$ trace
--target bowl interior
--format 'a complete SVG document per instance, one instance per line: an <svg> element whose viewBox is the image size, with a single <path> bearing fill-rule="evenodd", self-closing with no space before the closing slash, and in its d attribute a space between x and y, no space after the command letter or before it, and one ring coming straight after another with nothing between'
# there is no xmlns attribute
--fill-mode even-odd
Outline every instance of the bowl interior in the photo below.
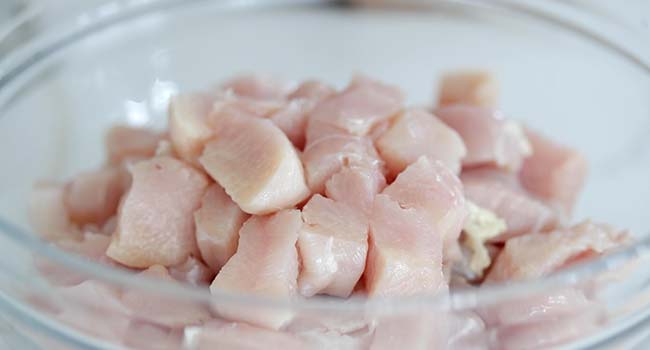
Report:
<svg viewBox="0 0 650 350"><path fill-rule="evenodd" d="M14 92L0 102L0 157L3 161L0 203L0 218L26 228L26 204L32 183L39 179L63 179L77 172L98 166L104 161L103 136L108 126L118 123L164 128L168 98L178 91L200 89L242 72L261 72L293 79L319 78L342 87L354 73L363 73L399 85L407 92L411 105L430 105L435 98L437 78L449 69L478 68L493 71L502 83L502 108L506 113L585 153L591 162L591 173L575 219L591 217L642 233L648 231L644 199L650 197L650 78L649 73L608 47L569 30L522 14L459 3L434 5L428 10L367 10L319 4L285 7L227 8L214 1L162 8L130 19L116 20L101 30L83 36L49 53L2 88ZM92 12L76 19L78 24L94 19Z"/></svg>

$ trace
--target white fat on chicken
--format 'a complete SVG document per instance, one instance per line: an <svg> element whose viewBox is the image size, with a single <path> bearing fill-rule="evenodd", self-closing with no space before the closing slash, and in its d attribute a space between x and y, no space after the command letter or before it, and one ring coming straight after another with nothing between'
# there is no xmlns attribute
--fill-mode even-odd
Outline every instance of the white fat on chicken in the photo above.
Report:
<svg viewBox="0 0 650 350"><path fill-rule="evenodd" d="M486 242L491 239L506 231L507 227L506 222L488 210L480 207L470 201L467 201L468 215L463 227L464 237L461 243L471 251L471 257L469 263L469 268L478 276L482 276L484 271L491 263L491 259L488 250L485 246Z"/></svg>

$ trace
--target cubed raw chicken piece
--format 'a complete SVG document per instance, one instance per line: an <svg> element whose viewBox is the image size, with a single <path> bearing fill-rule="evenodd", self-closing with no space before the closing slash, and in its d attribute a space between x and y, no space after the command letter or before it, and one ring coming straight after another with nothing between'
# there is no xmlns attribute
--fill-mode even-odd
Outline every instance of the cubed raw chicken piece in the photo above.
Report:
<svg viewBox="0 0 650 350"><path fill-rule="evenodd" d="M216 274L213 270L209 268L200 260L192 256L191 256L183 263L169 268L169 275L175 279L182 282L188 283L192 285L199 286L209 285Z"/></svg>
<svg viewBox="0 0 650 350"><path fill-rule="evenodd" d="M377 149L393 177L400 173L410 164L416 161L420 156L424 156L441 161L455 173L459 174L461 167L461 160L466 154L466 149L458 133L429 113L423 110L411 109L400 114L386 132L376 140Z"/></svg>
<svg viewBox="0 0 650 350"><path fill-rule="evenodd" d="M550 231L559 225L558 214L546 205L529 194L522 188L513 174L494 169L484 168L462 172L461 177L467 199L481 207L492 212L506 222L506 229L504 233L490 239L491 242L502 242L512 237L532 232Z"/></svg>
<svg viewBox="0 0 650 350"><path fill-rule="evenodd" d="M213 135L213 131L210 127L208 121L208 116L212 110L213 98L207 94L199 93L191 93L176 95L171 98L169 109L169 118L168 123L171 142L176 153L184 160L197 165L197 160L201 153L204 145Z"/></svg>
<svg viewBox="0 0 650 350"><path fill-rule="evenodd" d="M113 239L107 251L109 257L129 267L144 268L157 264L171 266L183 263L190 254L198 254L194 231L193 213L200 205L201 199L209 183L205 175L185 162L167 157L156 157L136 164L131 168L132 182L130 190L126 193L118 211L118 223Z"/></svg>
<svg viewBox="0 0 650 350"><path fill-rule="evenodd" d="M123 338L122 343L130 349L147 350L177 350L183 348L183 333L179 330L172 330L168 328L150 324L144 322L132 321L129 325L126 333Z"/></svg>
<svg viewBox="0 0 650 350"><path fill-rule="evenodd" d="M298 89L289 96L290 100L288 104L279 110L271 114L269 118L286 134L289 139L297 148L302 150L305 145L305 137L308 115L319 102L336 92L330 87L317 81L309 81L300 85Z"/></svg>
<svg viewBox="0 0 650 350"><path fill-rule="evenodd" d="M64 239L56 241L56 246L66 252L78 255L91 261L111 265L116 265L104 254L111 240L110 236L98 233L88 232L84 232L82 236L82 240L70 239ZM34 265L42 276L48 280L51 284L59 286L69 286L76 285L87 279L87 275L75 273L70 269L41 256L35 254L34 259Z"/></svg>
<svg viewBox="0 0 650 350"><path fill-rule="evenodd" d="M561 229L548 233L533 233L509 239L493 265L486 279L487 282L499 282L515 280L524 280L542 277L566 266L600 256L614 249L629 243L631 239L627 232L616 230L607 225L586 221L569 228Z"/></svg>
<svg viewBox="0 0 650 350"><path fill-rule="evenodd" d="M368 217L371 212L375 196L386 187L386 181L384 176L379 169L355 166L342 167L343 168L332 176L326 184L325 192L328 197L338 202L345 203L351 207L361 211Z"/></svg>
<svg viewBox="0 0 650 350"><path fill-rule="evenodd" d="M115 126L110 129L105 140L109 163L114 164L120 164L127 161L146 159L154 156L156 150L159 142L164 136L148 129L124 126Z"/></svg>
<svg viewBox="0 0 650 350"><path fill-rule="evenodd" d="M175 298L137 289L125 291L120 299L123 304L130 312L135 320L141 320L162 326L173 327L183 327L189 325L199 324L211 318L208 306L189 301L182 301L179 297ZM157 279L175 283L179 283L170 276L168 271L164 266L158 265L154 265L149 268L137 274L138 277Z"/></svg>
<svg viewBox="0 0 650 350"><path fill-rule="evenodd" d="M91 223L101 225L112 216L115 215L120 199L130 184L130 176L124 168L116 168L110 167L79 174L67 185L64 199L71 219L75 222L81 225Z"/></svg>
<svg viewBox="0 0 650 350"><path fill-rule="evenodd" d="M484 165L491 165L511 171L519 170L524 159L532 154L532 150L530 144L521 126L514 121L506 119L497 110L461 105L456 105L436 109L434 114L457 132L461 137L467 149L467 154L462 163L463 167L474 167Z"/></svg>
<svg viewBox="0 0 650 350"><path fill-rule="evenodd" d="M298 100L294 100L289 102L286 106L270 115L269 119L281 130L282 130L295 147L299 149L303 149L305 144L305 133L307 122L307 115L313 106L308 101Z"/></svg>
<svg viewBox="0 0 650 350"><path fill-rule="evenodd" d="M369 348L371 350L387 350L398 349L421 350L446 349L448 334L447 314L444 311L434 314L430 311L424 310L417 310L412 309L406 309L412 312L398 311L391 315L382 316L375 320L376 324L372 341Z"/></svg>
<svg viewBox="0 0 650 350"><path fill-rule="evenodd" d="M288 333L256 327L243 323L230 323L219 320L213 320L191 331L192 337L186 338L192 349L201 350L214 350L218 349L239 350L262 350L271 349L294 350L302 350L309 349L303 341L296 337Z"/></svg>
<svg viewBox="0 0 650 350"><path fill-rule="evenodd" d="M443 76L440 86L438 105L443 106L458 104L462 104L480 107L493 108L497 106L499 94L499 85L495 77L488 72L482 71L458 71Z"/></svg>
<svg viewBox="0 0 650 350"><path fill-rule="evenodd" d="M370 232L369 249L365 274L365 284L369 296L397 296L427 294L435 294L447 287L442 271L442 237L435 226L433 226L428 218L423 217L422 212L412 208L405 208L386 194L380 194L376 196L370 222Z"/></svg>
<svg viewBox="0 0 650 350"><path fill-rule="evenodd" d="M79 239L81 232L75 228L70 220L70 215L65 203L65 185L52 182L38 182L33 187L29 200L29 207L28 216L30 224L34 232L47 240L55 240L68 238Z"/></svg>
<svg viewBox="0 0 650 350"><path fill-rule="evenodd" d="M235 95L260 100L279 100L286 99L293 90L294 84L277 79L269 76L259 75L244 75L231 79L221 86L221 90L231 90Z"/></svg>
<svg viewBox="0 0 650 350"><path fill-rule="evenodd" d="M383 169L383 163L369 138L343 135L332 135L307 145L303 153L302 158L305 169L305 173L309 187L314 193L323 193L325 189L325 185L328 180L345 166L352 167L360 167L368 169Z"/></svg>
<svg viewBox="0 0 650 350"><path fill-rule="evenodd" d="M310 194L305 182L303 167L296 150L283 132L269 120L221 112L215 120L217 131L214 139L207 143L199 161L210 175L221 185L232 199L243 211L253 214L265 214L291 207L304 200Z"/></svg>
<svg viewBox="0 0 650 350"><path fill-rule="evenodd" d="M299 231L302 225L301 213L297 210L283 210L270 216L253 216L245 222L240 231L239 245L235 254L222 268L213 282L210 289L213 294L223 292L256 295L287 300L291 298L297 293L298 257L296 246ZM243 305L230 305L226 302L220 303L216 300L215 307L219 314L229 319L246 322L263 327L278 329L288 323L293 316L291 310L272 308L267 309L253 304L249 309Z"/></svg>
<svg viewBox="0 0 650 350"><path fill-rule="evenodd" d="M397 177L393 183L384 189L383 193L387 195L393 200L399 203L401 207L417 209L429 222L431 226L435 228L435 232L444 243L446 251L457 241L467 214L467 209L463 192L463 187L457 176L441 162L423 156L410 165L401 173Z"/></svg>
<svg viewBox="0 0 650 350"><path fill-rule="evenodd" d="M79 330L85 334L97 337L104 340L113 341L117 339L123 339L128 330L131 319L131 311L120 301L121 293L118 289L96 280L88 280L71 287L61 287L53 288L49 294L57 299L57 305L61 310L55 318Z"/></svg>
<svg viewBox="0 0 650 350"><path fill-rule="evenodd" d="M395 115L402 107L404 97L399 88L382 83L363 76L356 76L344 91L324 100L315 107L310 116L308 128L312 127L312 122L320 122L342 130L352 135L361 136L366 136L375 125ZM308 143L316 140L307 135Z"/></svg>
<svg viewBox="0 0 650 350"><path fill-rule="evenodd" d="M349 206L342 202L336 202L317 194L311 198L301 211L304 224L300 231L297 245L301 259L302 267L298 281L300 293L305 296L312 296L316 294L326 294L345 298L349 296L363 273L368 247L368 224L366 216L362 211Z"/></svg>
<svg viewBox="0 0 650 350"><path fill-rule="evenodd" d="M305 99L314 101L314 100L318 101L323 99L328 98L336 93L336 90L332 87L324 83L314 80L309 80L300 84L296 90L289 95L289 99Z"/></svg>
<svg viewBox="0 0 650 350"><path fill-rule="evenodd" d="M508 350L520 350L547 349L562 348L562 345L571 344L572 341L582 339L589 339L591 335L602 329L602 323L594 313L587 310L586 312L569 316L561 316L554 319L538 323L529 323L503 327L496 330L495 335L496 341L499 345L499 349Z"/></svg>
<svg viewBox="0 0 650 350"><path fill-rule="evenodd" d="M449 325L449 335L446 349L451 350L485 350L489 349L488 342L488 334L486 330L485 322L475 312L469 311L455 311L448 313Z"/></svg>
<svg viewBox="0 0 650 350"><path fill-rule="evenodd" d="M532 146L533 155L525 160L519 176L522 184L526 189L559 210L566 215L570 215L584 184L588 171L588 162L581 154L570 148L557 144L537 133L527 130L526 134Z"/></svg>
<svg viewBox="0 0 650 350"><path fill-rule="evenodd" d="M214 271L218 271L236 251L239 237L239 231L242 225L249 215L243 212L230 198L219 184L212 184L203 196L201 203L201 208L194 213L194 217L196 230L196 241L203 260Z"/></svg>

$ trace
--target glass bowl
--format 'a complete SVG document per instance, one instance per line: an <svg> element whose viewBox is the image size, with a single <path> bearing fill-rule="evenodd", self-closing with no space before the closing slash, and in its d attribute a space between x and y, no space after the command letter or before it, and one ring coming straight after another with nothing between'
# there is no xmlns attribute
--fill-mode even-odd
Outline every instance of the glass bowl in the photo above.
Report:
<svg viewBox="0 0 650 350"><path fill-rule="evenodd" d="M650 195L650 54L646 38L583 8L560 2L527 5L517 1L403 1L400 6L376 7L337 1L134 0L128 1L72 1L64 5L21 8L11 21L0 23L0 152L3 163L0 202L0 317L2 337L9 348L32 349L266 349L270 348L341 349L391 348L420 349L519 349L564 346L571 348L629 348L642 344L650 334L650 275L643 266L650 260L646 200ZM592 217L636 232L639 243L606 258L580 265L538 281L453 290L449 297L367 300L359 297L344 301L325 297L287 302L225 293L209 294L206 289L143 278L63 253L30 232L25 213L32 183L41 179L62 179L103 163L103 133L115 123L164 128L168 98L178 91L203 88L241 72L263 72L294 79L317 78L341 86L358 71L403 87L413 105L432 102L437 78L445 71L466 67L492 70L501 82L503 111L584 152L591 162L591 173L575 218ZM215 310L224 307L253 312L291 314L294 322L277 331L242 325L218 328ZM135 316L115 305L111 293L134 293L147 312ZM186 324L177 319L178 310L192 310L192 316L210 309L211 322ZM586 307L556 310L551 307L570 299L576 290L587 298ZM48 283L48 274L85 281L72 290Z"/></svg>

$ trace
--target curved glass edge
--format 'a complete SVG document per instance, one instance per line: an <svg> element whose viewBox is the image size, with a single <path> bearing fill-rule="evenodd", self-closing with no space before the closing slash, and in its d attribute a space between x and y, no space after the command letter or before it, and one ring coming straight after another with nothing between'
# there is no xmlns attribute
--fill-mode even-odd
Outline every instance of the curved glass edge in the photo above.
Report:
<svg viewBox="0 0 650 350"><path fill-rule="evenodd" d="M391 308L407 309L428 306L447 307L458 310L470 308L480 304L490 304L505 298L543 291L550 287L577 283L597 273L610 271L633 259L650 256L650 235L627 248L601 259L581 264L540 280L482 287L478 290L465 289L452 292L449 299L436 297L389 298L368 300L364 298L343 301L321 297L305 300L283 301L255 296L248 296L223 292L210 294L203 289L150 279L136 278L127 272L114 269L62 252L34 235L11 224L9 220L0 217L0 231L19 244L70 269L84 273L100 280L168 296L185 298L207 303L216 298L221 301L243 302L249 305L260 305L283 308L322 309L335 310L339 308L349 311L353 308L365 309L377 307L382 309ZM17 52L10 54L0 62L0 107L11 92L8 88L24 72L52 53L58 51L83 38L115 24L131 20L145 14L187 4L186 0L129 0L111 2L113 11L90 11L85 14L86 21L77 22L69 28L49 37L39 37ZM502 10L514 11L557 24L608 47L650 73L650 57L629 40L619 42L612 33L608 36L590 29L593 20L572 21L567 15L571 10L553 2L526 4L512 0L500 0L488 3L477 0L460 0L451 2ZM265 6L317 5L342 3L338 1L316 0L253 0L249 1L225 0L218 3L222 10L254 8ZM449 3L449 0L439 1L407 0L406 3L429 6L435 3ZM191 0L196 4L208 0Z"/></svg>

